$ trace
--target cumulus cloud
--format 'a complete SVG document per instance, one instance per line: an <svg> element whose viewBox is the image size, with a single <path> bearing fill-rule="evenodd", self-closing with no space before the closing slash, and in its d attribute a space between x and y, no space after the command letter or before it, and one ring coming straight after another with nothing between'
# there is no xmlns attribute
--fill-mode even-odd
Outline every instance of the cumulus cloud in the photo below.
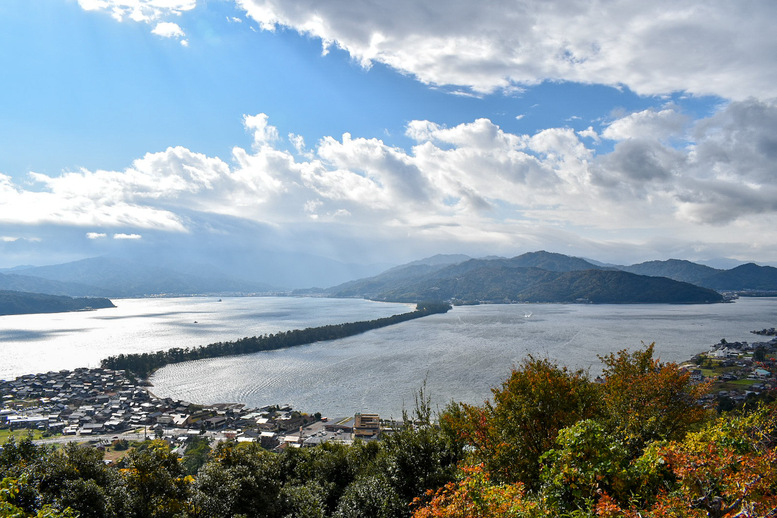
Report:
<svg viewBox="0 0 777 518"><path fill-rule="evenodd" d="M284 26L321 40L324 51L334 46L344 50L365 67L380 62L429 84L465 87L480 93L511 89L548 80L558 80L624 86L646 96L678 91L742 100L750 96L769 98L777 96L777 37L770 27L777 14L777 4L770 2L748 2L746 9L740 4L691 0L661 0L650 2L619 0L605 3L564 0L473 3L465 0L419 2L402 0L378 5L366 2L300 0L293 2L278 0L236 0L237 4L266 31Z"/></svg>
<svg viewBox="0 0 777 518"><path fill-rule="evenodd" d="M183 46L188 46L188 40L185 39L185 33L181 27L177 24L172 22L160 22L155 25L152 33L165 38L178 39Z"/></svg>
<svg viewBox="0 0 777 518"><path fill-rule="evenodd" d="M580 137L593 139L592 140L598 144L601 140L599 134L594 130L592 126L590 126L586 130L578 131L577 133Z"/></svg>
<svg viewBox="0 0 777 518"><path fill-rule="evenodd" d="M263 113L251 116L245 115L243 121L246 129L253 134L254 146L258 148L264 145L271 144L279 139L278 131L275 127L268 124L268 116Z"/></svg>
<svg viewBox="0 0 777 518"><path fill-rule="evenodd" d="M161 22L156 24L155 28L151 32L163 37L170 38L180 38L184 36L184 32L178 24L170 22Z"/></svg>
<svg viewBox="0 0 777 518"><path fill-rule="evenodd" d="M303 136L291 133L287 136L290 142L296 150L298 154L306 158L311 159L314 154L307 150L305 142Z"/></svg>
<svg viewBox="0 0 777 518"><path fill-rule="evenodd" d="M88 11L101 11L109 13L115 20L122 22L127 20L155 25L151 32L162 37L178 39L182 46L188 46L184 31L177 23L166 21L172 17L177 17L186 12L193 10L196 6L196 0L78 0L79 7Z"/></svg>
<svg viewBox="0 0 777 518"><path fill-rule="evenodd" d="M129 19L133 21L150 23L172 15L179 15L196 7L196 0L78 0L79 5L85 10L94 11L104 11L109 13L118 21Z"/></svg>
<svg viewBox="0 0 777 518"><path fill-rule="evenodd" d="M36 190L27 190L17 187L0 192L3 202L0 206L0 221L9 224L33 225L42 224L62 224L80 226L126 226L140 228L154 228L162 230L185 230L181 220L171 212L127 201L121 191L124 180L122 173L101 171L96 173L82 171L75 173L68 173L56 178L34 173L29 173Z"/></svg>
<svg viewBox="0 0 777 518"><path fill-rule="evenodd" d="M609 124L602 134L604 138L615 140L638 139L662 140L672 136L682 136L682 130L688 122L687 117L678 112L676 108L669 107L658 111L650 109L628 115Z"/></svg>
<svg viewBox="0 0 777 518"><path fill-rule="evenodd" d="M326 136L308 150L300 139L291 138L305 154L286 151L265 114L244 117L245 127L252 135L252 150L235 147L228 161L178 147L144 155L122 171L70 171L54 177L31 172L32 186L15 185L9 177L0 175L0 225L44 224L88 228L89 239L107 238L107 228L114 239L138 239L149 232L186 233L203 231L201 221L213 215L288 229L329 242L415 243L419 246L473 245L496 252L557 242L596 243L605 248L647 246L670 239L724 248L766 247L762 239L777 223L777 188L773 181L773 166L777 149L777 106L758 100L732 102L707 119L691 123L674 107L626 115L610 123L601 133L616 143L611 151L597 151L593 128L578 133L569 128L549 128L531 135L509 133L487 118L448 127L432 121L409 121L405 134L414 141L408 150L392 146L377 138ZM312 247L309 237L300 247Z"/></svg>

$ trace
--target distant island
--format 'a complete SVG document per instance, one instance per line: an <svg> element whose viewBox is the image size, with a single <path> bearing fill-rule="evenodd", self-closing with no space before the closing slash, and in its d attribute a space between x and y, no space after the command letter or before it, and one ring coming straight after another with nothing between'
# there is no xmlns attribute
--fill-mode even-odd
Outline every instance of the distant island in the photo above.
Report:
<svg viewBox="0 0 777 518"><path fill-rule="evenodd" d="M10 315L80 311L116 307L111 300L104 298L81 297L77 298L66 296L53 295L4 290L0 290L0 315Z"/></svg>

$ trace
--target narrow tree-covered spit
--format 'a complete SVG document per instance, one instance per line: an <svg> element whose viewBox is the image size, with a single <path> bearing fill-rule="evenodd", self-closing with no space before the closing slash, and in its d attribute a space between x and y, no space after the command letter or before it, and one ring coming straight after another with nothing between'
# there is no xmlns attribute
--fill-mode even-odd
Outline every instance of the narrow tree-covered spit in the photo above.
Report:
<svg viewBox="0 0 777 518"><path fill-rule="evenodd" d="M293 330L260 336L247 337L233 341L219 342L192 348L174 348L164 351L136 354L121 354L109 357L101 361L101 367L117 370L124 370L136 377L145 378L155 370L169 364L201 359L247 354L308 344L323 341L345 338L383 327L438 313L445 313L452 308L449 304L440 302L426 302L417 304L415 311L372 320L338 324Z"/></svg>

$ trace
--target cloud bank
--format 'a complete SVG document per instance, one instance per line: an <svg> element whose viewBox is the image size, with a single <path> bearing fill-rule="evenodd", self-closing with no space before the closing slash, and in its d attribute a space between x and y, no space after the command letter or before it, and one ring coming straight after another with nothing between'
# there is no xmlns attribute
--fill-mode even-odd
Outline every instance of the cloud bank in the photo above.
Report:
<svg viewBox="0 0 777 518"><path fill-rule="evenodd" d="M287 230L307 238L288 245L316 253L311 234L331 243L361 242L385 247L378 252L389 259L393 243L418 254L434 249L509 254L542 247L609 260L643 260L652 253L666 257L675 251L711 257L724 256L777 261L777 244L763 240L777 224L777 185L773 182L777 142L777 105L753 99L729 104L707 119L692 121L672 105L631 114L610 122L599 135L591 128L579 134L569 128L549 128L532 135L508 133L486 117L450 127L418 119L407 124L406 134L414 143L408 150L387 145L382 140L345 134L339 137L325 136L309 149L296 134L282 140L265 113L244 117L244 126L254 141L250 150L235 146L229 158L212 157L178 146L140 157L123 171L72 171L53 177L31 172L29 185L16 185L10 177L0 175L0 225L54 225L79 228L92 241L104 238L144 241L149 232L183 235L200 232L219 217ZM598 152L597 140L613 143L611 152ZM351 259L355 249L343 247L338 252Z"/></svg>
<svg viewBox="0 0 777 518"><path fill-rule="evenodd" d="M547 80L625 86L642 95L655 95L681 91L739 100L750 97L769 98L777 97L777 67L773 66L777 50L777 35L770 25L777 16L777 3L747 0L733 3L724 1L662 0L641 3L628 0L578 2L573 0L472 2L467 0L426 1L401 0L377 4L368 2L297 0L236 0L237 4L264 29L288 28L321 40L325 52L333 46L344 50L364 67L380 62L430 85L450 85L481 93L512 90Z"/></svg>
<svg viewBox="0 0 777 518"><path fill-rule="evenodd" d="M677 91L739 100L777 97L777 67L773 66L777 50L777 37L771 23L777 16L777 3L754 0L737 1L659 0L649 2L622 0L580 2L572 0L470 2L466 0L397 1L379 4L341 0L234 0L236 6L266 31L287 28L321 40L324 54L332 48L342 49L364 68L378 62L430 85L448 86L472 93L511 92L546 81L564 81L627 87L641 95L661 95ZM188 46L183 27L171 21L197 8L197 0L77 0L84 10L108 12L116 20L152 24L154 33L167 38L176 38Z"/></svg>

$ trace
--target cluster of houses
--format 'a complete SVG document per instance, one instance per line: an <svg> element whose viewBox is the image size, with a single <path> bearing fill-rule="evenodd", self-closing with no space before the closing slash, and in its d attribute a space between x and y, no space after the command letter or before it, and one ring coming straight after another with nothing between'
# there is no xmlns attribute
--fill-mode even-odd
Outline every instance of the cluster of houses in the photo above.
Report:
<svg viewBox="0 0 777 518"><path fill-rule="evenodd" d="M729 398L735 403L741 403L751 395L758 395L777 388L777 381L772 373L777 372L777 337L767 342L729 342L724 339L712 346L708 352L697 355L693 359L693 363L702 366L707 359L714 360L717 367L713 381L722 382L731 382L744 381L735 388L723 389L709 395L709 399L724 398ZM691 367L692 379L696 381L707 381L702 369ZM755 334L773 336L761 331L753 331Z"/></svg>
<svg viewBox="0 0 777 518"><path fill-rule="evenodd" d="M380 418L375 414L357 414L351 418L330 420L324 417L300 413L287 406L269 406L258 409L247 408L241 404L197 405L168 398L158 398L144 387L132 383L121 370L80 368L73 371L66 370L18 377L9 381L0 381L0 428L43 430L47 434L72 435L74 440L85 440L90 438L115 439L128 432L142 433L141 437L164 437L171 441L185 442L194 436L206 436L211 439L259 442L266 449L311 446L328 441L351 443L354 439L371 440L379 438L382 430Z"/></svg>

